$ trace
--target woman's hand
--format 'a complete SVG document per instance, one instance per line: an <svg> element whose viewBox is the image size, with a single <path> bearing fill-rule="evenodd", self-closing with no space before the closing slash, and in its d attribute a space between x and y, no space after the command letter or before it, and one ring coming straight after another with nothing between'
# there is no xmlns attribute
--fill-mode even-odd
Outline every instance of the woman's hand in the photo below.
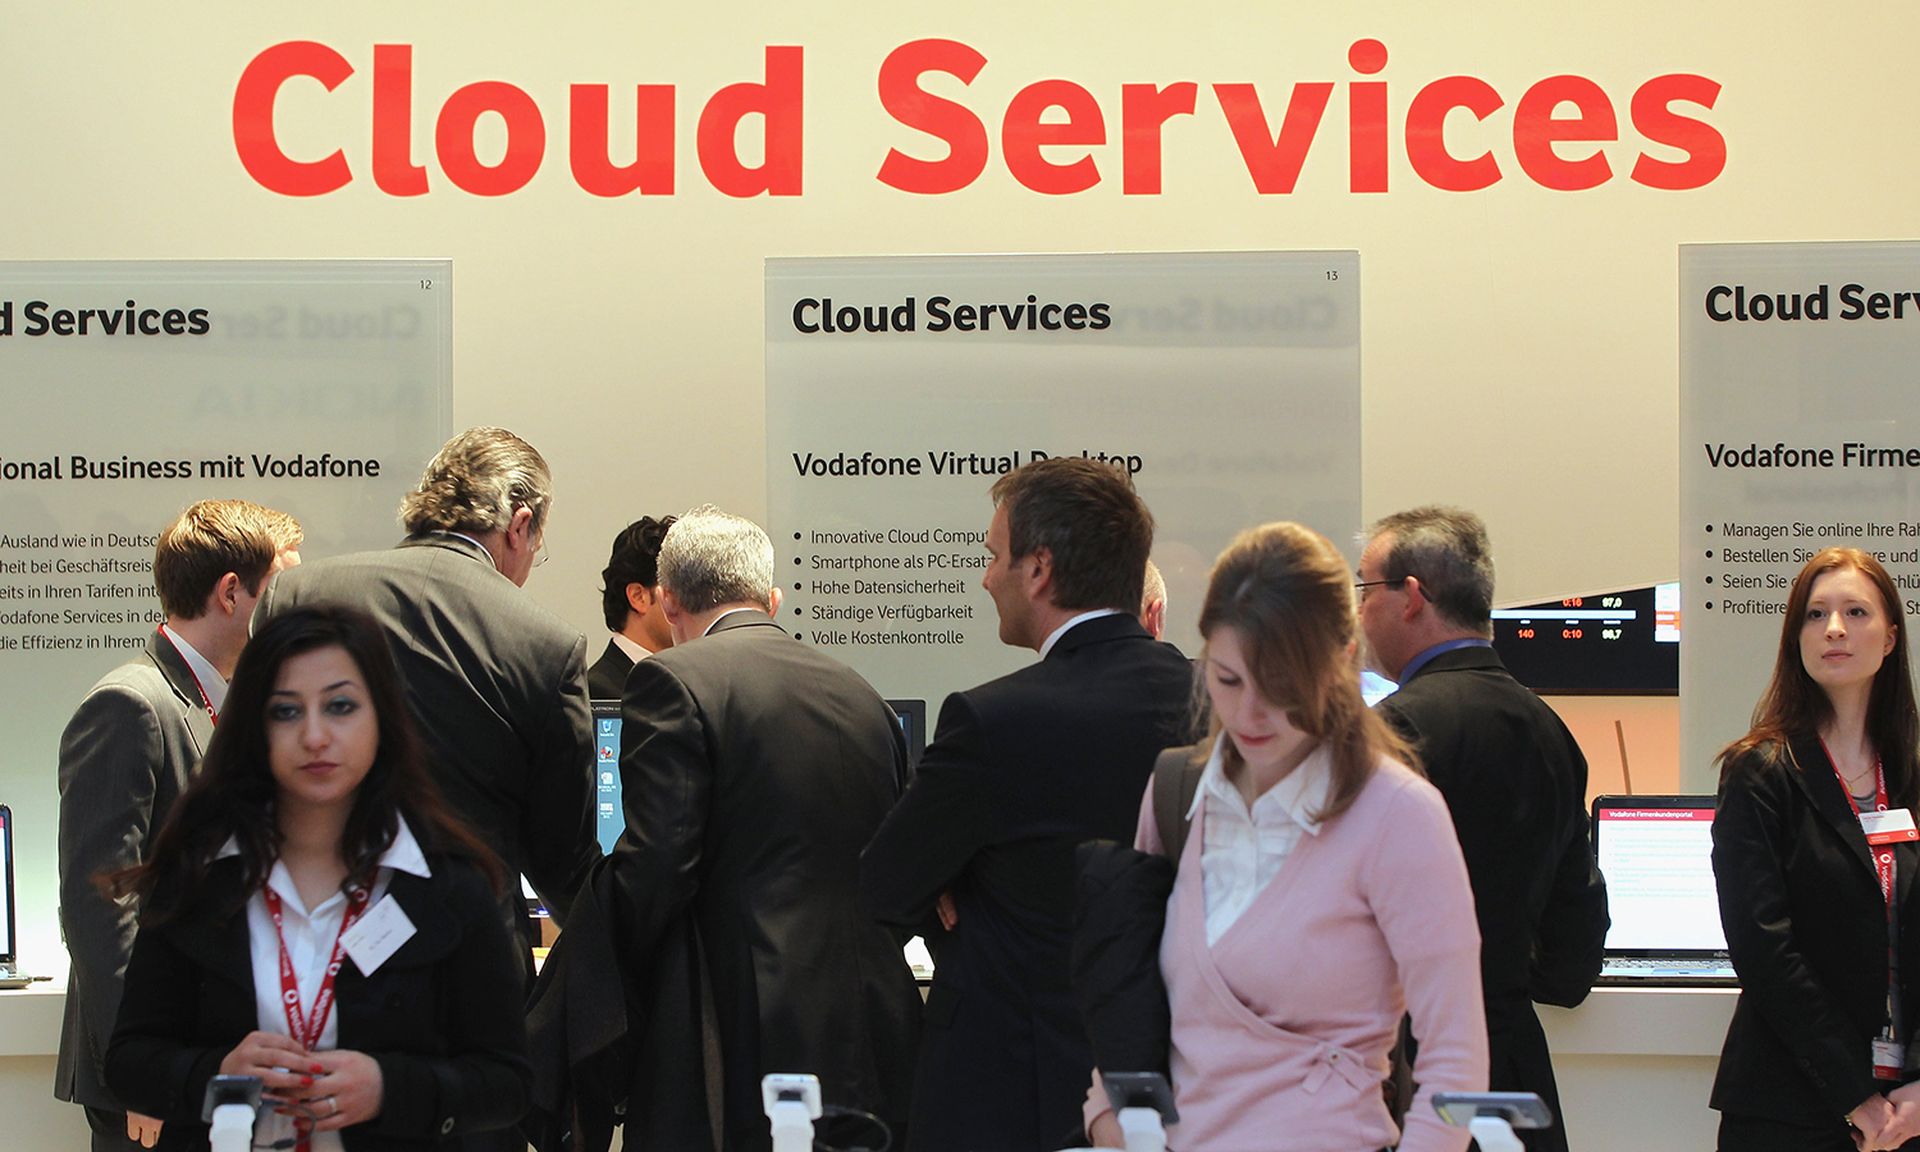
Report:
<svg viewBox="0 0 1920 1152"><path fill-rule="evenodd" d="M1095 1148L1104 1149L1124 1149L1125 1139L1115 1114L1109 1111L1100 1115L1089 1128L1088 1134Z"/></svg>
<svg viewBox="0 0 1920 1152"><path fill-rule="evenodd" d="M1887 1096L1876 1094L1854 1108L1845 1118L1855 1129L1854 1141L1857 1147L1866 1150L1897 1148L1899 1143L1888 1144L1881 1142L1896 1119L1896 1108Z"/></svg>
<svg viewBox="0 0 1920 1152"><path fill-rule="evenodd" d="M313 1081L314 1058L298 1043L286 1035L256 1031L249 1034L221 1060L219 1074L258 1077L269 1095L277 1099L298 1098Z"/></svg>
<svg viewBox="0 0 1920 1152"><path fill-rule="evenodd" d="M1920 1081L1901 1086L1887 1093L1886 1098L1891 1106L1891 1116L1876 1135L1877 1143L1865 1144L1862 1138L1856 1138L1856 1143L1866 1148L1896 1149L1920 1133Z"/></svg>
<svg viewBox="0 0 1920 1152"><path fill-rule="evenodd" d="M315 1052L310 1059L322 1069L314 1079L312 1087L304 1090L304 1104L314 1113L314 1131L333 1131L372 1120L381 1113L383 1101L383 1077L378 1063L365 1053L347 1050Z"/></svg>
<svg viewBox="0 0 1920 1152"><path fill-rule="evenodd" d="M162 1126L162 1121L156 1118L128 1110L126 1117L126 1128L128 1140L139 1143L142 1148L153 1148L157 1142Z"/></svg>

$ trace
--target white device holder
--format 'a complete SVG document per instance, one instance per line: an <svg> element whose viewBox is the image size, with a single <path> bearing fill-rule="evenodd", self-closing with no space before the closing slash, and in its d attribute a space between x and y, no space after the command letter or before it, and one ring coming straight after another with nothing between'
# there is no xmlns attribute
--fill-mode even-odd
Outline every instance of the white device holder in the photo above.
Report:
<svg viewBox="0 0 1920 1152"><path fill-rule="evenodd" d="M1468 1126L1470 1134L1482 1152L1524 1152L1524 1146L1505 1116L1483 1114L1473 1117Z"/></svg>
<svg viewBox="0 0 1920 1152"><path fill-rule="evenodd" d="M215 1108L212 1116L210 1134L210 1152L248 1152L251 1146L255 1112L251 1106L243 1103L226 1103Z"/></svg>
<svg viewBox="0 0 1920 1152"><path fill-rule="evenodd" d="M1166 1152L1166 1131L1159 1111L1155 1108L1134 1106L1123 1108L1116 1114L1124 1139L1124 1152Z"/></svg>
<svg viewBox="0 0 1920 1152"><path fill-rule="evenodd" d="M770 1122L772 1137L772 1152L811 1152L814 1134L814 1122L823 1115L823 1101L817 1076L809 1074L769 1073L762 1080L763 1108Z"/></svg>

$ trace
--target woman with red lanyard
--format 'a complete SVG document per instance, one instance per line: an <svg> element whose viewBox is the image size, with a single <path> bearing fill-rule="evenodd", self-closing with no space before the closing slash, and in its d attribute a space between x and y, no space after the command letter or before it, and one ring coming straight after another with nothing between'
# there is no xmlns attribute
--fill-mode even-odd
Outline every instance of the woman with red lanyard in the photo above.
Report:
<svg viewBox="0 0 1920 1152"><path fill-rule="evenodd" d="M526 1103L529 1081L520 977L507 928L496 911L500 863L443 805L422 763L397 674L378 625L353 609L315 606L276 616L244 648L200 773L174 807L146 864L108 880L141 896L143 912L106 1067L107 1082L132 1109L161 1118L160 1148L206 1148L207 1128L199 1122L206 1086L215 1074L257 1076L268 1091L253 1146L308 1152L505 1147Z"/></svg>
<svg viewBox="0 0 1920 1152"><path fill-rule="evenodd" d="M1751 731L1723 751L1713 855L1723 926L1742 989L1725 1041L1711 1102L1721 1113L1720 1152L1748 1152L1920 1148L1920 1067L1910 1052L1920 1000L1920 847L1915 844L1916 748L1920 727L1909 670L1902 597L1880 562L1857 548L1828 548L1815 555L1797 576L1789 594L1772 681L1756 708Z"/></svg>

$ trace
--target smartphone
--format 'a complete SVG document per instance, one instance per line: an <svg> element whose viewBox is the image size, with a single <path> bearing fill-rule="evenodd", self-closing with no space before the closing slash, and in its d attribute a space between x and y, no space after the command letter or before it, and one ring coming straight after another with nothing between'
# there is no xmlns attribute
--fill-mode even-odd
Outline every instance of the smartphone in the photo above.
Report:
<svg viewBox="0 0 1920 1152"><path fill-rule="evenodd" d="M1116 1112L1128 1107L1147 1107L1159 1112L1164 1124L1170 1125L1178 1122L1179 1118L1170 1086L1165 1076L1157 1072L1107 1072L1102 1070L1102 1079L1110 1104Z"/></svg>
<svg viewBox="0 0 1920 1152"><path fill-rule="evenodd" d="M203 1099L201 1119L205 1123L211 1123L214 1110L222 1105L238 1103L246 1105L258 1112L263 1092L263 1082L258 1076L215 1075L208 1083Z"/></svg>
<svg viewBox="0 0 1920 1152"><path fill-rule="evenodd" d="M1504 1118L1513 1129L1541 1129L1549 1127L1555 1122L1552 1112L1538 1094L1528 1092L1487 1092L1483 1093L1434 1093L1433 1101L1434 1108L1449 1126L1466 1127L1476 1115L1496 1115Z"/></svg>

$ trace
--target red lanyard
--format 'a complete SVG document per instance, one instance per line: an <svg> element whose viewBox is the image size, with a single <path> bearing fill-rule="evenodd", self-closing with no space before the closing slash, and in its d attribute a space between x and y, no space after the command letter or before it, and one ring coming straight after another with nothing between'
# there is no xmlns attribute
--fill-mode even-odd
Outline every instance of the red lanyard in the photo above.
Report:
<svg viewBox="0 0 1920 1152"><path fill-rule="evenodd" d="M1873 1072L1878 1079L1899 1080L1902 1074L1900 1005L1897 945L1898 922L1895 895L1896 866L1893 842L1869 836L1869 848L1886 906L1888 930L1888 969L1887 1018L1874 1047ZM1882 762L1876 757L1874 811L1885 812L1890 808ZM1822 746L1856 818L1861 816L1860 808L1840 772L1838 765L1822 740Z"/></svg>
<svg viewBox="0 0 1920 1152"><path fill-rule="evenodd" d="M1883 896L1891 915L1894 903L1895 858L1892 842L1875 844L1870 841L1870 853L1874 861ZM1874 811L1885 812L1890 808L1882 763L1876 757ZM1823 740L1822 745L1846 796L1850 808L1858 820L1861 815L1860 807L1848 788L1830 751L1826 749Z"/></svg>
<svg viewBox="0 0 1920 1152"><path fill-rule="evenodd" d="M348 902L310 1015L303 1012L297 978L284 935L282 898L268 885L261 890L278 939L281 998L291 1038L311 1052L318 1044L333 1003L335 979L340 967L344 936L366 909L369 895L367 888L356 886L347 890ZM309 1138L303 1137L296 1142L296 1152L308 1152Z"/></svg>
<svg viewBox="0 0 1920 1152"><path fill-rule="evenodd" d="M190 675L193 679L203 705L213 723L217 726L217 713L204 686L193 668L193 664L180 649L179 645L162 626L157 632L168 641L186 664Z"/></svg>

